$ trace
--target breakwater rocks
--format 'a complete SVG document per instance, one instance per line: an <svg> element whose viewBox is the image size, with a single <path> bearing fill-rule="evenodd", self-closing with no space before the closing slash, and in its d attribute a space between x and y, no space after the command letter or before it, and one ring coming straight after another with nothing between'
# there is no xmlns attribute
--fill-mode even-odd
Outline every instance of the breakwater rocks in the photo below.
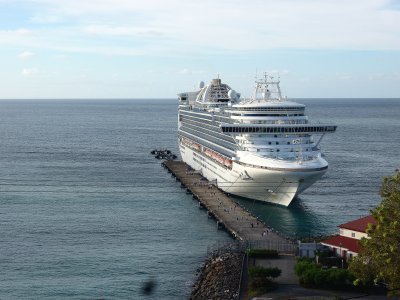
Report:
<svg viewBox="0 0 400 300"><path fill-rule="evenodd" d="M241 269L242 267L243 253L225 253L220 255L209 258L203 266L200 271L199 277L194 285L190 299L196 300L199 299L238 299Z"/></svg>

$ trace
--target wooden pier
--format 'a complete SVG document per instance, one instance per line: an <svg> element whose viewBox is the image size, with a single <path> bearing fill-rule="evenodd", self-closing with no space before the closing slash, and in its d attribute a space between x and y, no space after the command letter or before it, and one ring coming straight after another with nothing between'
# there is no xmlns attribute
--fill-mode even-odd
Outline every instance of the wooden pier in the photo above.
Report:
<svg viewBox="0 0 400 300"><path fill-rule="evenodd" d="M284 253L291 253L295 252L296 246L294 242L279 235L268 227L230 197L206 180L199 174L190 170L189 166L185 163L181 161L168 160L161 164L181 183L181 187L186 189L187 194L192 194L194 199L198 201L199 205L207 209L207 214L216 219L217 227L223 227L235 238L240 241L246 242L256 248L263 248L274 249Z"/></svg>

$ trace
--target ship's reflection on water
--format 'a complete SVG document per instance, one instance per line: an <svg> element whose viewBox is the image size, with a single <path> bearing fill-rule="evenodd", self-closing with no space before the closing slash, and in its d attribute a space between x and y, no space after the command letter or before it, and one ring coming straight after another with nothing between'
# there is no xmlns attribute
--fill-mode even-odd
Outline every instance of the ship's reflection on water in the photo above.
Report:
<svg viewBox="0 0 400 300"><path fill-rule="evenodd" d="M312 210L308 208L304 201L302 201L301 197L296 197L289 207L285 207L272 204L235 197L234 199L269 226L284 235L293 238L318 236L324 231L322 218L315 214Z"/></svg>

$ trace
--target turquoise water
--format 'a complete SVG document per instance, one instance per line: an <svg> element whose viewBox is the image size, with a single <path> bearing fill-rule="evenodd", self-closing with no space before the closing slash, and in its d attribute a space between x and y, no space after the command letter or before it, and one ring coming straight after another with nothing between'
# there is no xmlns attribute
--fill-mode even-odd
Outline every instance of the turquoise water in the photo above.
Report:
<svg viewBox="0 0 400 300"><path fill-rule="evenodd" d="M38 101L0 101L0 130L2 138L0 145L0 266L1 270L0 299L59 299L179 299L187 297L197 269L207 254L207 248L217 242L227 242L231 238L223 231L218 231L215 224L180 187L149 153L152 148L167 147L177 153L176 134L177 108L175 100L132 100ZM286 235L312 235L336 232L336 225L362 215L379 202L378 191L382 176L390 174L399 166L398 152L400 125L400 101L383 99L316 99L300 101L306 104L310 119L334 123L340 126L335 134L326 136L321 145L330 165L327 175L298 198L290 208L284 208L241 200L250 210ZM156 283L153 295L142 294L143 283L151 279Z"/></svg>

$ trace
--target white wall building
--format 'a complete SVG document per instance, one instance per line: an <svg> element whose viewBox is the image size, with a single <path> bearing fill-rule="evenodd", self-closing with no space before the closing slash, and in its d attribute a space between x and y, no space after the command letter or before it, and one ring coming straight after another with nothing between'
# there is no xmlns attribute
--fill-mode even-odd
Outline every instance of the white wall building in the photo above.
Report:
<svg viewBox="0 0 400 300"><path fill-rule="evenodd" d="M369 223L375 225L376 223L375 219L371 216L367 216L362 218L346 223L339 225L339 235L330 238L320 243L328 247L333 251L336 256L342 257L346 259L350 259L355 256L359 253L359 240L364 237L368 239L368 235L366 232Z"/></svg>

